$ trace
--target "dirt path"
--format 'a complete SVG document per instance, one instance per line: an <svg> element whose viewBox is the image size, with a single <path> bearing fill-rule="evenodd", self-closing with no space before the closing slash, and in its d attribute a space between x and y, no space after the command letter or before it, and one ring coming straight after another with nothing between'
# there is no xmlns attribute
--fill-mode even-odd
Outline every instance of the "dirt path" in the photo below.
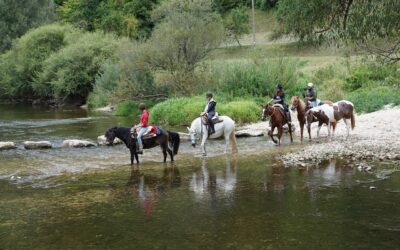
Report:
<svg viewBox="0 0 400 250"><path fill-rule="evenodd" d="M344 158L355 160L388 160L400 162L400 107L391 107L375 112L356 116L356 126L354 130L350 132L349 138L346 138L346 129L343 121L340 121L337 128L335 137L331 140L327 137L327 130L326 125L322 127L319 139L316 139L316 124L312 126L312 134L313 142L309 144L299 151L290 153L279 157L287 166L298 166L315 165L334 156ZM305 132L305 138L309 138L307 132ZM299 136L299 128L295 132Z"/></svg>

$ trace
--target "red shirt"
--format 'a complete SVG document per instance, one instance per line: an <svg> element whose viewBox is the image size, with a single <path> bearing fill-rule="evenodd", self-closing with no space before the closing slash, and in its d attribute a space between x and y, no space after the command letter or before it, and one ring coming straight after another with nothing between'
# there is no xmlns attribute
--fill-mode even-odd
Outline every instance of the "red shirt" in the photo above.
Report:
<svg viewBox="0 0 400 250"><path fill-rule="evenodd" d="M144 110L141 115L140 120L140 121L143 126L144 127L148 127L149 112L146 110Z"/></svg>

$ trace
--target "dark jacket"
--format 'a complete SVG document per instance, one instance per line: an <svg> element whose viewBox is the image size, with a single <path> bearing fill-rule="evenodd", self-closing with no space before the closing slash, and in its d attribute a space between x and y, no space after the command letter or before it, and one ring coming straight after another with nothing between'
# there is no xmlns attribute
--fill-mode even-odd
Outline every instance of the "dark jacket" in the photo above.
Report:
<svg viewBox="0 0 400 250"><path fill-rule="evenodd" d="M316 101L317 98L316 91L312 86L312 88L308 88L306 92L306 97L311 101Z"/></svg>
<svg viewBox="0 0 400 250"><path fill-rule="evenodd" d="M285 102L284 103L285 96L285 92L283 91L279 96L277 92L273 97L273 99L277 101L276 103L280 104L284 106Z"/></svg>
<svg viewBox="0 0 400 250"><path fill-rule="evenodd" d="M206 112L209 114L211 114L209 113L215 114L216 110L215 112L216 104L217 103L213 100L211 100L208 104Z"/></svg>

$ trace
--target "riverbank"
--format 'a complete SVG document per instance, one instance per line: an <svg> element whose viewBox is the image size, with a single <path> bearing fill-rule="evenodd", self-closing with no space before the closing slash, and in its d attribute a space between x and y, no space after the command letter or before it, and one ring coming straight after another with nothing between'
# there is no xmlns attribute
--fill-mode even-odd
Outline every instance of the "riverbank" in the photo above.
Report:
<svg viewBox="0 0 400 250"><path fill-rule="evenodd" d="M308 145L299 151L286 154L282 156L278 157L287 166L314 166L333 157L345 158L353 160L362 160L367 161L371 160L378 161L395 161L400 162L400 107L386 107L385 109L371 113L363 114L356 116L356 126L354 130L350 132L349 138L346 138L346 129L343 121L340 121L336 130L336 135L330 141L327 135L327 129L324 125L321 130L320 138L316 139L316 123L312 128L312 138L314 138L312 144ZM305 132L305 138L308 138L307 132ZM299 137L299 130L295 132Z"/></svg>

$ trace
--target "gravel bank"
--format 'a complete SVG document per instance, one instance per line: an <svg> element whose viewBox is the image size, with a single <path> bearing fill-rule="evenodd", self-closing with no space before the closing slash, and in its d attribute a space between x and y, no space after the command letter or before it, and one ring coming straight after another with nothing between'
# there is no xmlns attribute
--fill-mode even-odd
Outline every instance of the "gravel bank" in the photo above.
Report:
<svg viewBox="0 0 400 250"><path fill-rule="evenodd" d="M381 161L385 160L400 161L400 107L388 107L384 109L376 112L356 116L356 126L354 130L350 132L349 138L346 138L346 129L343 121L340 121L336 130L336 135L330 140L327 136L327 130L325 125L321 130L320 138L316 139L299 151L286 154L277 158L283 161L286 166L299 166L316 165L322 161L335 157L344 158L354 160L368 160ZM312 138L316 138L316 124L312 129ZM305 132L305 138L308 138L307 132ZM299 136L299 129L296 134Z"/></svg>

